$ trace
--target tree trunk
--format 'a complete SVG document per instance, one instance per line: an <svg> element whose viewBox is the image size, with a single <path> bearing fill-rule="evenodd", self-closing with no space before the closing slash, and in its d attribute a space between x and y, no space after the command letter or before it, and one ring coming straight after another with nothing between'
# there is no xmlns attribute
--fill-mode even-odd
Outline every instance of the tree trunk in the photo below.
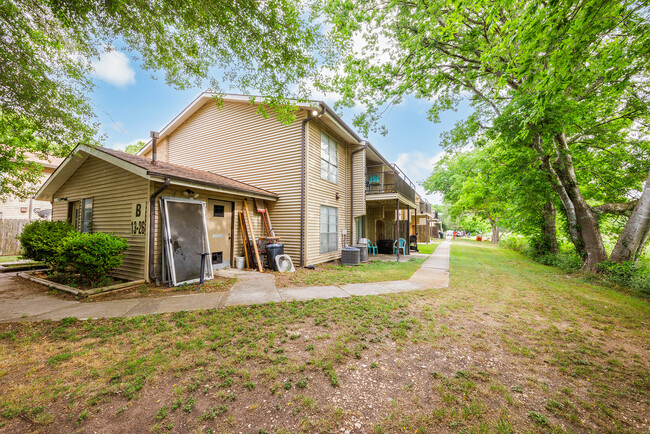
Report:
<svg viewBox="0 0 650 434"><path fill-rule="evenodd" d="M623 230L619 237L610 257L611 261L619 263L638 259L638 255L641 253L647 242L650 231L650 173L646 180L643 192Z"/></svg>
<svg viewBox="0 0 650 434"><path fill-rule="evenodd" d="M579 229L578 219L576 215L575 208L563 184L550 161L550 157L545 153L541 145L541 138L539 134L536 134L533 143L533 147L537 152L542 163L542 167L546 170L549 182L554 190L558 195L562 203L567 220L569 234L572 242L577 252L584 261L587 256Z"/></svg>
<svg viewBox="0 0 650 434"><path fill-rule="evenodd" d="M602 239L598 223L598 219L597 215L586 202L578 187L574 167L564 133L556 135L555 139L557 154L557 158L554 163L554 167L574 207L578 223L580 234L587 256L584 262L582 269L588 271L596 272L596 265L601 262L607 260L607 256Z"/></svg>
<svg viewBox="0 0 650 434"><path fill-rule="evenodd" d="M542 247L552 254L558 254L559 251L557 239L556 220L556 210L554 205L550 200L544 204L542 213L544 221L542 235Z"/></svg>
<svg viewBox="0 0 650 434"><path fill-rule="evenodd" d="M596 265L607 259L599 228L597 215L586 202L578 187L574 168L565 135L562 133L555 136L554 140L556 155L555 161L551 162L549 157L544 151L541 145L541 136L536 133L533 143L533 148L537 151L544 166L548 173L553 187L561 199L567 218L570 235L578 253L583 260L583 270L596 271Z"/></svg>
<svg viewBox="0 0 650 434"><path fill-rule="evenodd" d="M489 212L488 211L487 215L490 222L492 229L491 243L498 244L499 242L499 237L498 218L492 219L492 218Z"/></svg>

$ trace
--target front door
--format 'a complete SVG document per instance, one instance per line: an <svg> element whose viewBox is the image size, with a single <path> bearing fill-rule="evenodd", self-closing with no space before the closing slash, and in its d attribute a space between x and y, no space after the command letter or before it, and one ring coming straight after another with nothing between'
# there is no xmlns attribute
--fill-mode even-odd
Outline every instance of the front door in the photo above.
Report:
<svg viewBox="0 0 650 434"><path fill-rule="evenodd" d="M68 219L69 223L73 226L75 230L80 231L81 229L81 210L80 201L69 201L68 204Z"/></svg>
<svg viewBox="0 0 650 434"><path fill-rule="evenodd" d="M232 202L208 199L207 204L207 219L209 242L210 251L212 254L212 263L214 269L231 267L231 248L232 226L232 218L233 206Z"/></svg>

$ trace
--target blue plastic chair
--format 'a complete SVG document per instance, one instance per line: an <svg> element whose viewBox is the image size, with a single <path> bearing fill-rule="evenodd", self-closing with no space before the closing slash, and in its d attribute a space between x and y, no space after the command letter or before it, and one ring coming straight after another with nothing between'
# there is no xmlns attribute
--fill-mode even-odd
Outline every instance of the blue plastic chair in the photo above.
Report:
<svg viewBox="0 0 650 434"><path fill-rule="evenodd" d="M370 175L367 182L370 184L380 184L380 176L378 175Z"/></svg>
<svg viewBox="0 0 650 434"><path fill-rule="evenodd" d="M397 252L401 249L403 254L405 255L406 241L405 239L401 238L399 238L399 240L395 240L393 248L393 254L397 254ZM398 241L399 241L399 245L398 246Z"/></svg>
<svg viewBox="0 0 650 434"><path fill-rule="evenodd" d="M368 253L373 255L377 255L378 251L378 246L371 241L369 239L367 242Z"/></svg>

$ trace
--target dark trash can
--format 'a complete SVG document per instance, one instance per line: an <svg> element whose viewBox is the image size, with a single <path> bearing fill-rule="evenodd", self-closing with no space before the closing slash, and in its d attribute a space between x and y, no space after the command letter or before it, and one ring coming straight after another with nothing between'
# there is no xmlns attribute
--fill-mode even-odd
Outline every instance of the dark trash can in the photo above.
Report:
<svg viewBox="0 0 650 434"><path fill-rule="evenodd" d="M278 271L276 265L275 261L275 257L279 255L284 254L284 245L281 243L276 243L272 244L267 244L265 247L267 259L267 267L275 271Z"/></svg>

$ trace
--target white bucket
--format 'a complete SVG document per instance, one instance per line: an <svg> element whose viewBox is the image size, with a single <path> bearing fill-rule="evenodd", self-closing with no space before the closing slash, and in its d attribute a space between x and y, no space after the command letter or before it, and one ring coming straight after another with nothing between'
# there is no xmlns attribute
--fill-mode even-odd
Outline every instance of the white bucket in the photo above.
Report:
<svg viewBox="0 0 650 434"><path fill-rule="evenodd" d="M236 268L242 270L240 269L244 269L245 260L246 259L242 256L238 257L235 257L235 260Z"/></svg>

